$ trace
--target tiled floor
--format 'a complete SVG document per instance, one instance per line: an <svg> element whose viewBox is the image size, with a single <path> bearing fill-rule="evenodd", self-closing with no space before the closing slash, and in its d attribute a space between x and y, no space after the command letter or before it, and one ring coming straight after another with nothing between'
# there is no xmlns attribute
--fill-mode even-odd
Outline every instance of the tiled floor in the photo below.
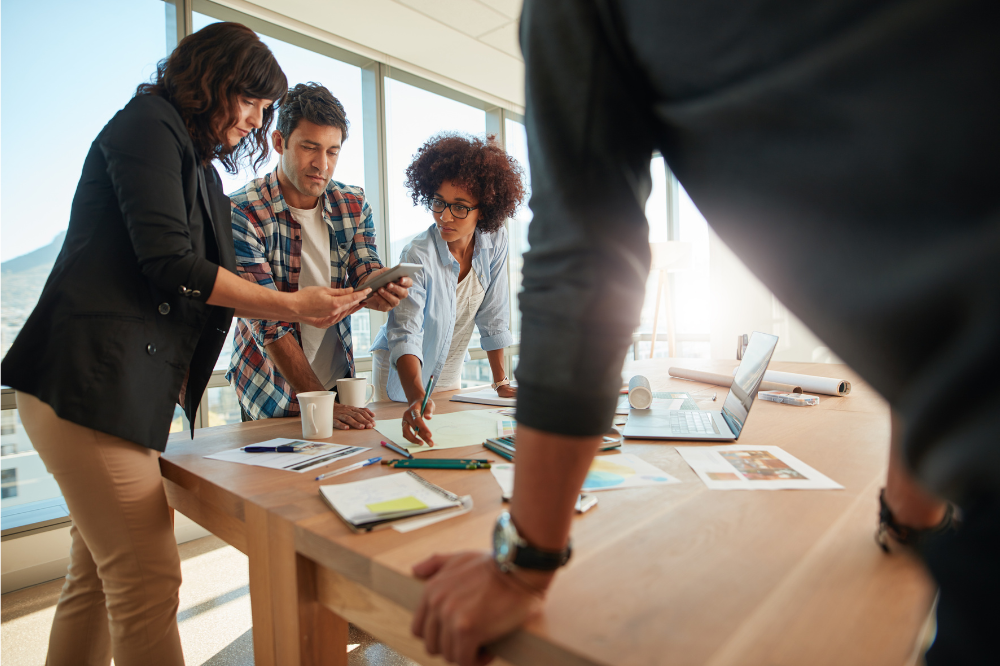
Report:
<svg viewBox="0 0 1000 666"><path fill-rule="evenodd" d="M179 627L187 666L253 666L253 657L247 557L215 537L207 537L181 545L183 580L180 595ZM50 625L62 583L61 579L4 595L0 599L0 660L4 666L40 666L44 664ZM351 641L350 666L418 666L414 663L352 626Z"/></svg>

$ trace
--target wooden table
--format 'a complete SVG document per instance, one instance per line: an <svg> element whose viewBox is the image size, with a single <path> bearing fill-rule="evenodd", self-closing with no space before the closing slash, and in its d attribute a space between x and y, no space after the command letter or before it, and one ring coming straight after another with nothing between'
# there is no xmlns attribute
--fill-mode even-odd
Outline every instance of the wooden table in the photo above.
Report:
<svg viewBox="0 0 1000 666"><path fill-rule="evenodd" d="M820 406L806 408L756 401L739 443L780 446L846 487L838 491L709 491L668 443L631 440L623 448L681 479L681 484L600 493L599 507L573 520L574 557L551 588L544 616L493 646L503 663L540 665L755 664L912 664L935 589L920 564L907 555L885 556L874 543L878 490L884 482L889 436L888 406L844 366L774 363L773 369L849 378L855 387L848 398L821 397ZM348 620L423 665L438 664L409 633L409 622L423 585L409 574L413 564L436 552L489 548L492 523L504 506L490 471L421 470L428 479L456 493L474 496L473 512L404 535L391 529L362 535L351 533L320 499L314 476L209 460L204 455L280 436L300 437L299 419L275 419L196 431L195 441L175 434L160 464L170 505L248 555L256 664L345 664ZM728 373L736 361L658 360L629 363L624 374L645 373L656 390L690 391L705 409L720 408L726 390L668 377L669 364ZM378 447L380 435L372 430L335 433L332 442ZM392 472L380 465L321 483L352 481ZM373 404L378 418L400 418L404 406L394 403ZM495 457L478 446L423 455ZM490 408L453 402L435 395L439 412Z"/></svg>

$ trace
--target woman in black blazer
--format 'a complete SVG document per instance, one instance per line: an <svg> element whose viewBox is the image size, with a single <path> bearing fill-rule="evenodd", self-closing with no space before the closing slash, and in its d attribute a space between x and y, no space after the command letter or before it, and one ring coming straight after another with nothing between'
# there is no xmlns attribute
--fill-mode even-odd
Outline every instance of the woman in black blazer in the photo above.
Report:
<svg viewBox="0 0 1000 666"><path fill-rule="evenodd" d="M244 25L219 22L187 37L158 69L155 83L141 85L133 99L107 123L90 148L73 202L66 239L38 303L2 363L2 381L15 389L22 422L36 450L59 484L73 518L71 561L53 624L47 664L108 664L113 656L118 666L184 663L176 623L180 564L158 466L177 402L192 421L234 316L300 321L328 326L358 309L366 293L316 287L285 294L236 277L229 201L211 161L218 158L233 173L242 159L265 160L273 105L287 90L287 80L267 47Z"/></svg>

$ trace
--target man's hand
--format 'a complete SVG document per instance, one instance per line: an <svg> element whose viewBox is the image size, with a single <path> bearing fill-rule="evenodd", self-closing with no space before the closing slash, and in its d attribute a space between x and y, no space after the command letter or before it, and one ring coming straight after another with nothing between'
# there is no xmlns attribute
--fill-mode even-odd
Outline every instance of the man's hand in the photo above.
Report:
<svg viewBox="0 0 1000 666"><path fill-rule="evenodd" d="M498 396L502 398L515 398L517 390L515 386L505 385L498 388L497 391Z"/></svg>
<svg viewBox="0 0 1000 666"><path fill-rule="evenodd" d="M370 290L363 290L356 292L351 288L338 289L323 287L306 287L290 295L294 300L296 320L321 328L326 328L359 310L362 306L361 302L371 294Z"/></svg>
<svg viewBox="0 0 1000 666"><path fill-rule="evenodd" d="M402 419L402 432L407 441L416 444L425 444L433 448L432 434L424 420L431 420L435 405L432 398L428 398L423 417L421 417L421 407L423 403L423 395L410 404Z"/></svg>
<svg viewBox="0 0 1000 666"><path fill-rule="evenodd" d="M335 428L344 430L349 429L370 429L374 428L375 422L373 412L366 408L361 408L335 403L334 408L333 424Z"/></svg>
<svg viewBox="0 0 1000 666"><path fill-rule="evenodd" d="M413 633L424 640L427 651L433 655L442 654L448 661L465 666L479 666L491 662L493 656L481 651L484 646L514 630L541 610L543 590L550 576L532 592L532 583L510 578L512 574L501 573L488 553L468 551L449 555L436 555L416 565L413 570L417 577L428 579L411 627Z"/></svg>
<svg viewBox="0 0 1000 666"><path fill-rule="evenodd" d="M385 312L392 309L408 296L408 289L412 284L412 280L405 276L380 288L369 296L363 303L364 307L375 310ZM373 272L364 278L360 284L362 285L391 268L387 267Z"/></svg>

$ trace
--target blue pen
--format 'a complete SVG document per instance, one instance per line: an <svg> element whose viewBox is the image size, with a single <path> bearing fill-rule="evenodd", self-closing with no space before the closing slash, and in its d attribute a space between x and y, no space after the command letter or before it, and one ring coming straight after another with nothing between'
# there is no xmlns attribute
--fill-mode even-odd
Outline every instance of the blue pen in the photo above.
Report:
<svg viewBox="0 0 1000 666"><path fill-rule="evenodd" d="M359 462L341 469L330 472L317 476L315 480L322 480L322 479L334 476L365 467L375 464L381 461L382 457L374 457L365 461Z"/></svg>

